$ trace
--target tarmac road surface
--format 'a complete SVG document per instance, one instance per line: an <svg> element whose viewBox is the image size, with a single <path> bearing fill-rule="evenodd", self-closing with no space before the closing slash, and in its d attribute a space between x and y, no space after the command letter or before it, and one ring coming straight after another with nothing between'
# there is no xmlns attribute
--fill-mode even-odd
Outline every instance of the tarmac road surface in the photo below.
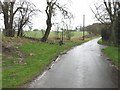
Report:
<svg viewBox="0 0 120 90"><path fill-rule="evenodd" d="M44 72L43 75L40 76L30 84L29 88L118 88L118 72L110 63L105 56L101 51L101 49L105 47L106 46L104 46L97 44L97 42L100 38L99 39L95 39L78 46L74 47L74 48L67 52L67 54L62 55L59 59L59 61L55 62L55 63L50 70Z"/></svg>

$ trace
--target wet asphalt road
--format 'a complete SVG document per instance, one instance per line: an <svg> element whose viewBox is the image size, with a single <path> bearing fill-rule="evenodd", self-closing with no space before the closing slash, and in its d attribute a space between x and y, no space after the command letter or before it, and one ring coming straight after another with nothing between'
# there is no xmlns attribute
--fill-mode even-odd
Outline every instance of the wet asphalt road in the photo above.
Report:
<svg viewBox="0 0 120 90"><path fill-rule="evenodd" d="M74 48L67 52L67 54L63 55L59 58L59 61L55 62L54 66L49 70L44 72L42 76L40 76L30 84L30 88L117 88L118 86L118 71L113 67L112 66L109 61L107 61L105 56L102 54L101 49L105 47L104 46L97 44L98 39L95 39L88 42Z"/></svg>

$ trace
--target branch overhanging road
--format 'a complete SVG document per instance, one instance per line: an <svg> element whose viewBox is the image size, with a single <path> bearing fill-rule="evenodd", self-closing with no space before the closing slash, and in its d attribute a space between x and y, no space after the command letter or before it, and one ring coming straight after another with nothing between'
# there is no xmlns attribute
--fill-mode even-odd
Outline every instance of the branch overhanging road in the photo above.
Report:
<svg viewBox="0 0 120 90"><path fill-rule="evenodd" d="M110 63L101 51L101 49L105 47L106 46L104 46L97 44L97 41L100 39L95 39L81 45L74 48L67 52L67 54L63 55L58 59L61 59L57 62L55 64L51 69L45 72L44 73L42 76L40 76L30 84L30 88L118 88L118 72Z"/></svg>

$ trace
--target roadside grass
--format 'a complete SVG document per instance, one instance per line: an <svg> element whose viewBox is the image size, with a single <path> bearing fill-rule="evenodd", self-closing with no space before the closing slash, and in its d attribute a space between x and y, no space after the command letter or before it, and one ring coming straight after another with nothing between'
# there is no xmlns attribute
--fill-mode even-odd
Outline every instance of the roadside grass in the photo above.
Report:
<svg viewBox="0 0 120 90"><path fill-rule="evenodd" d="M120 68L120 57L119 59L120 53L119 48L114 46L108 46L102 50L110 59L116 66ZM100 44L104 45L108 45L108 42L103 41L105 42L103 42L101 38L98 42Z"/></svg>
<svg viewBox="0 0 120 90"><path fill-rule="evenodd" d="M98 44L106 45L104 44L103 43L102 39L101 38L98 42Z"/></svg>
<svg viewBox="0 0 120 90"><path fill-rule="evenodd" d="M2 87L2 53L1 50L2 52L1 48L2 50L2 45L0 45L0 90ZM2 32L0 30L0 44L2 44Z"/></svg>
<svg viewBox="0 0 120 90"><path fill-rule="evenodd" d="M116 66L120 67L120 57L119 59L120 53L118 49L120 49L118 47L108 46L107 48L103 49L103 52L111 59L109 60L113 60L112 61Z"/></svg>
<svg viewBox="0 0 120 90"><path fill-rule="evenodd" d="M109 42L104 41L101 39L97 42L100 44L105 45L109 45Z"/></svg>
<svg viewBox="0 0 120 90"><path fill-rule="evenodd" d="M65 41L65 44L61 46L58 45L58 43L50 44L49 42L47 43L43 43L35 41L32 41L24 38L20 38L14 37L16 38L3 38L4 45L5 45L10 48L10 51L12 52L3 52L2 59L2 88L16 88L20 87L34 79L36 76L40 75L53 60L58 55L62 52L63 52L70 49L72 47L76 45L79 45L86 41L90 40L91 39L87 39L84 41L77 40L75 41Z"/></svg>
<svg viewBox="0 0 120 90"><path fill-rule="evenodd" d="M2 87L2 54L0 52L0 90Z"/></svg>

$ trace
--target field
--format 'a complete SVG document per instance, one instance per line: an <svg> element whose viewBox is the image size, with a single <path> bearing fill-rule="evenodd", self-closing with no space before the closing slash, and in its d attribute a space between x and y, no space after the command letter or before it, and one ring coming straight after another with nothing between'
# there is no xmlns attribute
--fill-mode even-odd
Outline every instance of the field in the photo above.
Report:
<svg viewBox="0 0 120 90"><path fill-rule="evenodd" d="M43 35L41 31L28 31L24 32L24 35L28 37L41 38L42 38ZM84 32L73 31L75 32L71 32L70 34L72 39L73 38L78 38L82 37L83 33ZM55 31L51 31L53 32L50 32L49 38L56 38L57 36L56 32ZM61 32L59 32L58 35L59 39L61 35ZM85 32L85 35L88 35L88 32ZM64 36L65 38L65 34L64 32Z"/></svg>

